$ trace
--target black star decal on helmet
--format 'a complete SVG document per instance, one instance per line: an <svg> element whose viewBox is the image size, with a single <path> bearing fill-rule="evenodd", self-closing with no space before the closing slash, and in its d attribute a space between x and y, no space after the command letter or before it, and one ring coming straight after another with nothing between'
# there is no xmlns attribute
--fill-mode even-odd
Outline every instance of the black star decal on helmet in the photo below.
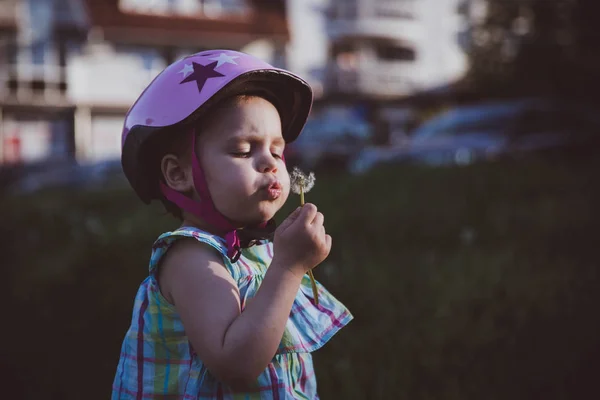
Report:
<svg viewBox="0 0 600 400"><path fill-rule="evenodd" d="M195 81L197 85L199 93L201 92L206 82L210 78L221 77L226 76L214 70L218 62L215 61L205 66L192 61L193 72L188 76L180 82L180 84Z"/></svg>

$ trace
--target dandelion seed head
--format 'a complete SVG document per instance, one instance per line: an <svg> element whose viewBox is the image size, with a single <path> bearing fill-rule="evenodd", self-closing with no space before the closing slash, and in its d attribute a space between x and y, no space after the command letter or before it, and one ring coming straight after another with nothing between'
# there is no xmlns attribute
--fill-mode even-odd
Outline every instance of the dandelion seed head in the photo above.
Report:
<svg viewBox="0 0 600 400"><path fill-rule="evenodd" d="M294 167L291 173L290 172L291 189L293 193L300 194L303 188L303 192L306 193L311 190L314 186L316 178L314 172L311 172L307 175L297 167Z"/></svg>

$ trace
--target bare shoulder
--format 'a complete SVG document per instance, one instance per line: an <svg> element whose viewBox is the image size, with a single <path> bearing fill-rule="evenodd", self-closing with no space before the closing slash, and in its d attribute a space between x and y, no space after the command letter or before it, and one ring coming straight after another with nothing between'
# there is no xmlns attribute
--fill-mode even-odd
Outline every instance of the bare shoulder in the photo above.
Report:
<svg viewBox="0 0 600 400"><path fill-rule="evenodd" d="M209 260L218 261L223 264L221 255L218 250L207 244L192 238L184 237L175 241L165 256L162 264L187 264L194 261Z"/></svg>
<svg viewBox="0 0 600 400"><path fill-rule="evenodd" d="M235 281L225 266L222 255L215 249L194 239L179 239L167 253L163 262L159 267L158 275L160 289L162 294L175 308L184 327L186 334L199 357L209 365L218 365L222 357L222 348L225 335L228 328L241 313L241 307L239 290Z"/></svg>
<svg viewBox="0 0 600 400"><path fill-rule="evenodd" d="M173 292L181 281L205 281L216 274L222 278L229 275L223 262L222 256L216 249L209 245L192 238L181 238L176 241L167 252L160 264L158 271L158 279L160 290L163 295L171 304L175 304Z"/></svg>

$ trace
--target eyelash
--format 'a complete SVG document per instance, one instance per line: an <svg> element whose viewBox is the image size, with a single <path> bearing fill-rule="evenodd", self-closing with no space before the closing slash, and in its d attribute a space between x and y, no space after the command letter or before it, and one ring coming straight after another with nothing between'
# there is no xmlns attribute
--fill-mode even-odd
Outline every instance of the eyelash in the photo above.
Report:
<svg viewBox="0 0 600 400"><path fill-rule="evenodd" d="M234 157L246 158L250 156L251 152L235 152L237 153L232 153ZM274 153L272 153L272 156L278 159L282 159L282 155Z"/></svg>

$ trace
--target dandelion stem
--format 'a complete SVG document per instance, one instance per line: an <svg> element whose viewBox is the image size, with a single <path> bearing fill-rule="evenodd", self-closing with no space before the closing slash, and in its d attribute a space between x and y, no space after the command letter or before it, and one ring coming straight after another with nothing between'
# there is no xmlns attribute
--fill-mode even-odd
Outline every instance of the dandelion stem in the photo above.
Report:
<svg viewBox="0 0 600 400"><path fill-rule="evenodd" d="M292 187L292 191L300 195L300 205L304 207L305 201L304 192L310 190L314 184L314 174L310 173L307 177L299 168L295 167L291 175ZM318 294L318 290L314 276L312 270L308 270L307 274L308 274L310 279L315 305L319 304Z"/></svg>
<svg viewBox="0 0 600 400"><path fill-rule="evenodd" d="M316 284L316 283L312 270L309 270L308 272L309 278L310 276L312 290L315 303L315 305L319 305L318 290Z"/></svg>
<svg viewBox="0 0 600 400"><path fill-rule="evenodd" d="M318 289L316 285L316 283L312 270L309 270L308 273L311 283L312 290L315 303L315 305L319 305L318 293ZM304 186L302 183L300 186L300 202L302 207L305 203L304 196Z"/></svg>

